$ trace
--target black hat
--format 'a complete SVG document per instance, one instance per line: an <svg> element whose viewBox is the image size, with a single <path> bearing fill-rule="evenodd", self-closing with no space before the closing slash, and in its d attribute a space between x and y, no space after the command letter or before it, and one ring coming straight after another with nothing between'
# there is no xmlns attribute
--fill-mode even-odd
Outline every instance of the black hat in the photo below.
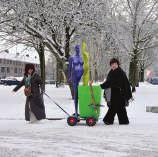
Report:
<svg viewBox="0 0 158 157"><path fill-rule="evenodd" d="M110 66L114 63L118 63L116 64L120 65L120 63L118 59L114 58L113 57L110 61Z"/></svg>

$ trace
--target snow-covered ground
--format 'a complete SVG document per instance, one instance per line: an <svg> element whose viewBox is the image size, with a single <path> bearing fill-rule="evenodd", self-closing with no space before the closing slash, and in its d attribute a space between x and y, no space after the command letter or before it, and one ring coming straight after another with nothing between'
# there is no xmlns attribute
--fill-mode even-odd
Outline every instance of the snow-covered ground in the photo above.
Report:
<svg viewBox="0 0 158 157"><path fill-rule="evenodd" d="M137 90L137 92L134 96L135 100L128 108L128 113L130 121L130 125L127 126L118 124L117 117L113 126L105 126L100 118L96 126L92 127L86 126L84 121L77 126L73 127L67 126L66 119L55 121L44 121L37 124L29 124L24 121L24 107L25 97L22 89L15 94L10 91L14 87L0 86L0 157L69 157L73 156L78 157L146 157L158 157L158 114L152 113L147 113L145 110L147 105L153 106L158 105L157 97L158 90L158 86L155 86L144 83ZM70 98L70 93L68 87L56 88L50 85L46 87L47 93L61 105L66 110L70 113L73 113L73 103ZM47 117L66 117L66 115L59 109L45 96L45 101ZM107 110L106 106L105 108L102 108L101 118L103 117Z"/></svg>

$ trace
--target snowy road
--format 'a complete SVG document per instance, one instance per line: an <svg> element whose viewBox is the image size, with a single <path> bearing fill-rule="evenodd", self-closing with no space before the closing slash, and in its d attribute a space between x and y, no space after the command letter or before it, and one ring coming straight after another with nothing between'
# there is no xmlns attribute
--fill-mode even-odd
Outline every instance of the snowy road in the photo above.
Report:
<svg viewBox="0 0 158 157"><path fill-rule="evenodd" d="M158 87L146 84L142 84L135 96L135 102L131 104L128 111L131 124L127 126L121 125L123 126L118 125L117 117L113 126L104 126L104 125L101 119L95 127L87 127L83 121L78 126L70 127L66 124L66 120L56 121L46 121L36 124L27 124L24 120L24 102L25 98L23 95L22 90L15 95L11 93L11 87L0 86L0 109L0 157L69 157L73 156L78 157L127 157L158 157L158 114L150 113L145 113L145 105L151 104L156 105L157 99ZM47 85L47 93L58 101L68 112L73 113L73 107L69 91L67 87L57 89ZM46 108L48 117L66 117L63 113L46 98L45 99ZM103 108L102 111L101 118L106 113L107 108Z"/></svg>

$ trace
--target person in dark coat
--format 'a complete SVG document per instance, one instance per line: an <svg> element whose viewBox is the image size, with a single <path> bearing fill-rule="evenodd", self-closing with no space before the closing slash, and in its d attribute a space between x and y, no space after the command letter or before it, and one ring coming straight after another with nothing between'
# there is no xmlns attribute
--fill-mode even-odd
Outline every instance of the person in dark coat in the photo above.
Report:
<svg viewBox="0 0 158 157"><path fill-rule="evenodd" d="M28 87L30 87L31 91L30 95L28 95L26 96L25 113L25 120L28 121L32 122L32 123L46 118L44 102L43 101L43 84L41 79L39 75L35 72L35 68L33 64L26 64L25 69L24 77L20 83L13 89L14 92L18 91L22 86L25 86L25 90Z"/></svg>
<svg viewBox="0 0 158 157"><path fill-rule="evenodd" d="M110 105L108 105L108 111L103 120L105 124L109 125L112 124L113 124L115 115L117 114L119 122L119 124L129 124L129 120L127 115L126 106L128 106L128 101L132 98L132 94L130 85L126 75L119 65L119 61L115 58L114 58L110 60L110 64L111 68L110 72L108 74L106 81L102 84L100 85L102 89L106 89L111 88L111 98Z"/></svg>

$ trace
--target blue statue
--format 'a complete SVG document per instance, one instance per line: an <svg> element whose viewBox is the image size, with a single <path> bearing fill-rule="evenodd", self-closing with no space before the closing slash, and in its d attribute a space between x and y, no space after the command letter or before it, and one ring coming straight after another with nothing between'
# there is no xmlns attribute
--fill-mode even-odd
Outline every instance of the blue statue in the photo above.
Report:
<svg viewBox="0 0 158 157"><path fill-rule="evenodd" d="M83 68L83 62L80 52L80 47L81 46L77 45L75 47L75 54L69 58L68 74L68 81L72 83L74 95L75 112L75 115L77 118L78 114L78 86L84 71Z"/></svg>

